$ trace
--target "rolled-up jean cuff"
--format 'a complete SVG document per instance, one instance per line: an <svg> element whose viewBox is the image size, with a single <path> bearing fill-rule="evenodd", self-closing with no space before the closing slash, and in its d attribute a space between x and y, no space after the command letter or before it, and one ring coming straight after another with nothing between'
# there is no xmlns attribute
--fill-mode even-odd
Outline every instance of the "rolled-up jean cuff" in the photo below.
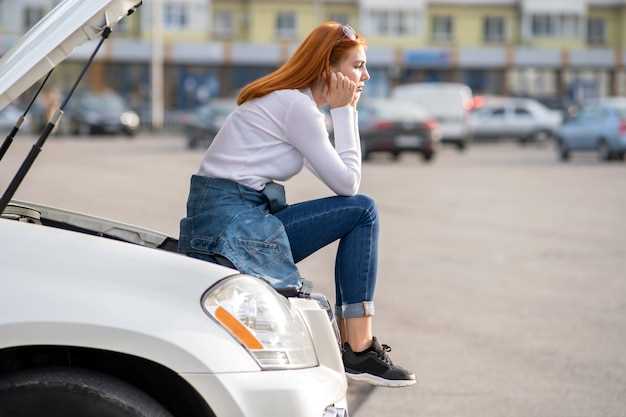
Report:
<svg viewBox="0 0 626 417"><path fill-rule="evenodd" d="M371 316L375 315L375 307L373 301L363 301L363 302L341 305L343 306L336 306L336 316L339 318L357 318Z"/></svg>

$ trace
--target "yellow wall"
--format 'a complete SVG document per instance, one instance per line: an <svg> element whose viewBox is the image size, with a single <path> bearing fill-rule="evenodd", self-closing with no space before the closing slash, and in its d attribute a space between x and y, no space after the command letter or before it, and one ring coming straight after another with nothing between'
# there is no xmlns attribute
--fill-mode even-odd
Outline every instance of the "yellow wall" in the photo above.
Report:
<svg viewBox="0 0 626 417"><path fill-rule="evenodd" d="M533 38L524 43L521 41L519 9L515 6L491 6L477 5L431 4L426 7L421 17L420 33L416 36L384 37L364 33L370 45L397 48L418 48L432 46L469 47L482 47L511 45L550 49L585 49L590 47L585 39L549 38ZM340 3L306 0L212 0L213 11L226 10L233 12L238 31L232 40L236 41L258 43L274 43L280 40L275 34L276 18L280 11L295 11L297 18L297 36L292 42L299 42L319 23L326 20L333 14L346 14L350 24L359 30L359 9L358 2ZM607 43L605 47L622 49L626 47L626 6L590 7L588 16L604 18L607 23ZM483 21L486 16L501 16L505 18L508 39L503 45L485 43L483 37ZM432 40L432 24L434 15L443 16L452 16L454 20L454 37L451 43L437 43ZM217 40L208 27L203 31L166 32L166 41L206 42L208 40ZM149 39L150 35L149 28L139 28L139 16L135 16L130 25L128 33L123 36L142 36Z"/></svg>
<svg viewBox="0 0 626 417"><path fill-rule="evenodd" d="M246 15L248 12L248 7L242 2L230 0L223 0L219 1L213 0L212 5L212 13L210 25L214 25L214 17L217 11L228 11L232 13L233 19L233 24L235 28L235 32L233 37L229 40L238 41L248 41L248 28L246 26L247 19ZM213 31L211 31L211 38L215 40L221 40L219 37L213 36Z"/></svg>
<svg viewBox="0 0 626 417"><path fill-rule="evenodd" d="M416 36L390 37L392 36L385 37L381 36L370 36L366 33L363 35L367 38L368 45L375 46L382 46L394 48L405 48L409 49L414 48L419 48L428 46L424 35Z"/></svg>
<svg viewBox="0 0 626 417"><path fill-rule="evenodd" d="M624 43L624 40L622 28L623 23L622 10L624 8L612 7L603 8L598 7L589 9L588 17L601 18L606 21L607 29L607 43L603 47L618 48L623 47Z"/></svg>
<svg viewBox="0 0 626 417"><path fill-rule="evenodd" d="M276 35L276 20L279 12L293 11L296 15L296 25L297 35L294 41L301 41L316 25L315 12L311 2L304 3L298 2L271 1L263 2L255 2L250 5L250 41L256 43L269 43L281 40Z"/></svg>
<svg viewBox="0 0 626 417"><path fill-rule="evenodd" d="M452 16L454 23L454 29L453 40L448 43L439 43L439 45L446 45L462 47L491 46L502 46L502 44L485 43L483 37L483 24L485 17L504 17L505 21L507 38L505 44L509 44L513 42L517 42L519 38L519 27L516 8L513 6L483 6L479 5L469 6L465 6L439 4L428 7L428 15L426 23L426 41L436 46L437 42L432 41L432 32L433 16Z"/></svg>
<svg viewBox="0 0 626 417"><path fill-rule="evenodd" d="M348 4L323 4L321 8L322 12L322 16L321 20L324 21L330 19L331 15L336 14L340 14L347 15L348 19L348 24L359 30L359 14L358 5L355 3L354 5Z"/></svg>

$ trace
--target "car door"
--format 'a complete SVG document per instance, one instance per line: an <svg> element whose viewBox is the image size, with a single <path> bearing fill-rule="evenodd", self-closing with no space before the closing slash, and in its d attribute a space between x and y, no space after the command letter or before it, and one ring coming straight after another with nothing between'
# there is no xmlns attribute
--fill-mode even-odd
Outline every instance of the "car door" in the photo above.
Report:
<svg viewBox="0 0 626 417"><path fill-rule="evenodd" d="M559 135L566 144L568 148L573 149L579 149L583 148L582 138L583 138L582 130L583 120L585 117L585 110L581 110L573 117L566 120L562 125L559 131Z"/></svg>
<svg viewBox="0 0 626 417"><path fill-rule="evenodd" d="M476 111L471 118L471 122L473 133L476 138L494 139L503 137L506 131L506 108L502 106L498 106L494 107L489 107Z"/></svg>
<svg viewBox="0 0 626 417"><path fill-rule="evenodd" d="M595 149L599 140L603 134L602 127L603 123L603 119L605 116L605 111L599 106L594 105L586 109L581 120L580 133L580 143L582 148L587 149Z"/></svg>
<svg viewBox="0 0 626 417"><path fill-rule="evenodd" d="M511 109L509 127L511 136L518 138L526 137L530 135L535 131L536 121L534 116L527 108L518 105Z"/></svg>

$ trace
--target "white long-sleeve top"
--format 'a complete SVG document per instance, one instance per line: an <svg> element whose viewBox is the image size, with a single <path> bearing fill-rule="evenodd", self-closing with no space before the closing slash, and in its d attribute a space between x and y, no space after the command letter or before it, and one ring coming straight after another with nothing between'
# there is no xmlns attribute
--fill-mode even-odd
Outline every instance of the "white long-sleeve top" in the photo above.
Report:
<svg viewBox="0 0 626 417"><path fill-rule="evenodd" d="M334 148L330 142L324 116L317 106L309 89L301 90L277 90L276 91L238 106L228 117L203 157L198 175L229 179L260 191L270 180L285 181L298 173L304 164L336 194L351 196L357 193L361 178L361 152L356 109L349 105L331 110L335 144Z"/></svg>

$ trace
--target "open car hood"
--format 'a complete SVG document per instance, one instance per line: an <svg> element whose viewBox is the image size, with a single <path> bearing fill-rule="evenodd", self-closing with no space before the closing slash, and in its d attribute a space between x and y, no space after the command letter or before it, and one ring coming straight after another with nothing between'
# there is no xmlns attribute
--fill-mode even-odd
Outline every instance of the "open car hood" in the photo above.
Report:
<svg viewBox="0 0 626 417"><path fill-rule="evenodd" d="M98 38L107 25L114 29L114 25L141 5L142 0L63 0L40 21L23 36L14 47L5 54L0 61L0 110L10 103L57 65L69 56L75 48L88 41Z"/></svg>

